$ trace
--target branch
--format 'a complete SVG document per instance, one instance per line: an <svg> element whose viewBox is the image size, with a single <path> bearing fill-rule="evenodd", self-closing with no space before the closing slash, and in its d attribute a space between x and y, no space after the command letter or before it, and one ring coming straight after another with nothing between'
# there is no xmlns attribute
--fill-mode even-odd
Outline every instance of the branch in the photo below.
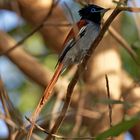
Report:
<svg viewBox="0 0 140 140"><path fill-rule="evenodd" d="M106 86L107 92L107 96L110 101L111 98L110 92L109 83L108 76L106 75L105 74ZM109 112L109 119L110 129L112 126L112 106L109 102L108 106Z"/></svg>
<svg viewBox="0 0 140 140"><path fill-rule="evenodd" d="M45 23L51 15L53 11L53 10L57 5L59 1L59 0L55 3L54 4L54 0L52 2L52 4L49 11L41 23L36 27L28 34L22 39L17 43L11 47L10 48L10 49L5 50L1 52L0 51L0 56L3 55L9 54L9 53L22 44L30 37L38 31L43 27L44 27Z"/></svg>
<svg viewBox="0 0 140 140"><path fill-rule="evenodd" d="M131 47L121 35L111 26L110 25L108 32L109 30L109 32L112 36L112 38L113 36L115 40L119 43L120 43L120 46L121 44L123 48L127 50L125 51L129 51L128 52L135 62L138 64L137 58L138 58L137 54L136 54L134 50L133 52L133 49Z"/></svg>
<svg viewBox="0 0 140 140"><path fill-rule="evenodd" d="M45 69L42 65L37 62L37 60L25 52L22 48L19 48L9 54L7 54L8 58L15 64L16 64L19 69L30 78L34 81L40 85L44 87L46 86L46 83L48 83L51 77L49 76L51 75L49 71L50 70ZM15 42L10 36L5 33L1 31L0 32L0 52L4 51L6 48L6 50L11 48L9 47L11 46L16 43Z"/></svg>
<svg viewBox="0 0 140 140"><path fill-rule="evenodd" d="M35 127L39 130L47 134L52 136L53 138L62 139L81 139L85 140L90 139L95 139L95 137L66 137L59 135L55 134L51 134L51 133L47 131L43 128L35 123ZM28 117L25 117L31 124L32 122ZM106 139L109 140L111 139Z"/></svg>
<svg viewBox="0 0 140 140"><path fill-rule="evenodd" d="M134 12L136 12L134 13L140 12L140 7L119 7L117 8L120 12L121 11Z"/></svg>

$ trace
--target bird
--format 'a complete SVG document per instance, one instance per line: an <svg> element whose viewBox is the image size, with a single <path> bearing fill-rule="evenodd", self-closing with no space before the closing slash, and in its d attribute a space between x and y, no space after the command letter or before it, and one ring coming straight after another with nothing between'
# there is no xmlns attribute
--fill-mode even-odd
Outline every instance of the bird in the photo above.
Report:
<svg viewBox="0 0 140 140"><path fill-rule="evenodd" d="M91 4L89 4L80 10L79 9L79 14L81 18L76 24L79 32L75 35L75 32L73 28L71 29L64 42L63 48L64 48L60 54L58 60L55 72L53 76L44 93L45 97L44 95L41 102L42 105L44 100L46 98L47 98L52 91L56 82L57 82L58 78L63 71L64 70L69 66L73 64L77 64L80 63L87 54L87 53L91 46L94 40L95 40L99 33L101 28L100 29L101 22L103 15L110 9L105 9L99 6Z"/></svg>
<svg viewBox="0 0 140 140"><path fill-rule="evenodd" d="M79 10L80 19L76 24L78 31L79 32L74 32L76 31L72 28L68 34L64 42L63 49L59 56L55 71L52 78L47 86L41 99L40 100L38 105L33 115L32 121L34 122L35 120L38 116L41 110L47 101L50 96L55 85L58 79L62 72L66 69L71 65L81 63L83 59L86 55L92 44L98 35L101 29L101 21L103 16L109 9L110 8L106 9L101 7L97 5L92 4L88 4ZM30 129L30 133L33 129L33 124L32 122L32 126Z"/></svg>

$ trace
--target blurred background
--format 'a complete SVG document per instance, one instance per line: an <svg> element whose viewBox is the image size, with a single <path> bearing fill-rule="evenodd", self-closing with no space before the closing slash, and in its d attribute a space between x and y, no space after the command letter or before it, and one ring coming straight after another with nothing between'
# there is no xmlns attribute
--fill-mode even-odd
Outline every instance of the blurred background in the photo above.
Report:
<svg viewBox="0 0 140 140"><path fill-rule="evenodd" d="M57 1L47 0L0 0L0 79L1 98L0 107L0 140L13 139L20 139L26 137L26 132L22 133L18 130L28 129L28 122L25 118L25 116L30 117L36 106L39 100L55 69L58 54L61 52L63 42L67 34L71 27L69 23L73 23L73 17L75 22L79 20L80 18L77 11L82 7L82 4L93 3L106 8L111 7L115 7L118 3L118 1L108 0L60 0L53 9L51 14L48 16L52 3ZM131 47L133 53L136 53L139 62L140 58L140 14L132 12L122 12L114 21L111 26L112 30L107 32L89 61L87 68L80 78L73 95L69 109L64 121L59 130L58 133L66 137L84 137L97 136L110 128L109 113L108 105L111 105L112 116L111 117L113 126L120 125L122 129L115 138L118 140L140 140L140 124L139 120L135 121L132 118L139 116L140 106L140 89L139 85L140 73L139 65L134 60L124 46ZM47 129L47 130L51 129L64 103L67 86L77 68L74 66L63 74L57 84L53 95L43 110L38 120L38 124ZM125 6L140 7L140 4L138 0L131 0L125 1L121 0L121 4ZM46 134L38 130L35 130L33 139L44 139ZM105 73L108 77L111 97L108 99L106 86ZM20 41L21 41L20 45L9 53L4 53L9 49ZM122 121L131 121L131 125L124 126L126 125ZM104 22L111 13L111 11L104 16ZM113 135L111 131L109 131L110 135L109 136ZM29 37L26 36L32 33Z"/></svg>

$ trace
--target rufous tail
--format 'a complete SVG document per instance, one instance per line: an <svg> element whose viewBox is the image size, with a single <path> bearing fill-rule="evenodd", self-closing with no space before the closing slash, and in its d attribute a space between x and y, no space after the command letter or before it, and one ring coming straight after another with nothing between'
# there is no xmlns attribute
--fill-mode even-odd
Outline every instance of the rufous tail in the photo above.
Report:
<svg viewBox="0 0 140 140"><path fill-rule="evenodd" d="M35 122L41 111L44 106L48 100L48 99L50 96L52 92L52 90L53 90L56 83L62 71L63 67L63 63L59 63L51 80L46 88L42 97L39 102L38 107L37 105L36 109L31 118L32 123L26 139L26 140L30 140L30 138L32 134L33 129L35 124Z"/></svg>
<svg viewBox="0 0 140 140"><path fill-rule="evenodd" d="M43 101L46 101L52 92L53 89L61 73L63 67L63 63L59 63L53 76L47 87L44 92L44 94L40 103L41 104L43 104Z"/></svg>

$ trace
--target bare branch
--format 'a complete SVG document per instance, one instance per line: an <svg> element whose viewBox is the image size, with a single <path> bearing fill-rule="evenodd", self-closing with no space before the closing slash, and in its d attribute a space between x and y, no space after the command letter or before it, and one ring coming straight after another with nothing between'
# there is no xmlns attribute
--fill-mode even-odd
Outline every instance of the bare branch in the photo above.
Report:
<svg viewBox="0 0 140 140"><path fill-rule="evenodd" d="M134 50L133 52L133 49L131 47L119 33L111 26L109 28L109 32L114 38L117 42L121 44L124 49L126 49L135 62L138 64L137 58L138 58L137 54L136 54Z"/></svg>
<svg viewBox="0 0 140 140"><path fill-rule="evenodd" d="M59 1L55 3L53 1L49 11L41 23L36 27L28 34L22 39L17 43L11 47L10 48L10 49L5 50L2 52L0 52L0 56L3 55L9 54L9 53L22 44L30 37L35 33L41 29L44 25L44 24L51 15L53 10L57 5Z"/></svg>
<svg viewBox="0 0 140 140"><path fill-rule="evenodd" d="M76 113L75 124L72 130L72 136L76 135L80 129L80 128L82 124L82 122L83 116L79 115L80 113L80 111L81 113L83 109L85 104L83 103L85 103L86 93L85 95L86 92L84 87L83 89L81 85L80 89L81 87L80 91L81 89L80 94L79 96L80 100L78 104L78 107Z"/></svg>
<svg viewBox="0 0 140 140"><path fill-rule="evenodd" d="M108 76L106 75L105 74L106 84L107 94L109 101L111 98L110 92L109 83ZM108 104L109 112L109 122L111 128L112 126L112 107L110 103Z"/></svg>
<svg viewBox="0 0 140 140"><path fill-rule="evenodd" d="M40 85L44 87L46 86L46 83L48 83L50 79L51 74L50 74L49 70L45 69L42 65L38 63L36 59L28 54L21 48L17 48L16 50L8 54L7 55L10 60L15 64L16 64L21 71L34 81ZM10 49L10 45L11 46L16 43L15 42L11 37L4 32L0 31L0 52L4 51L5 50Z"/></svg>
<svg viewBox="0 0 140 140"><path fill-rule="evenodd" d="M95 139L95 137L66 137L59 135L54 134L47 131L43 128L40 126L36 124L35 123L35 127L41 131L49 135L51 135L51 137L59 139L84 139L82 140L87 139L85 140L90 139L88 140L92 139ZM27 117L25 118L31 123L32 123L30 119ZM111 139L106 139L109 140Z"/></svg>

